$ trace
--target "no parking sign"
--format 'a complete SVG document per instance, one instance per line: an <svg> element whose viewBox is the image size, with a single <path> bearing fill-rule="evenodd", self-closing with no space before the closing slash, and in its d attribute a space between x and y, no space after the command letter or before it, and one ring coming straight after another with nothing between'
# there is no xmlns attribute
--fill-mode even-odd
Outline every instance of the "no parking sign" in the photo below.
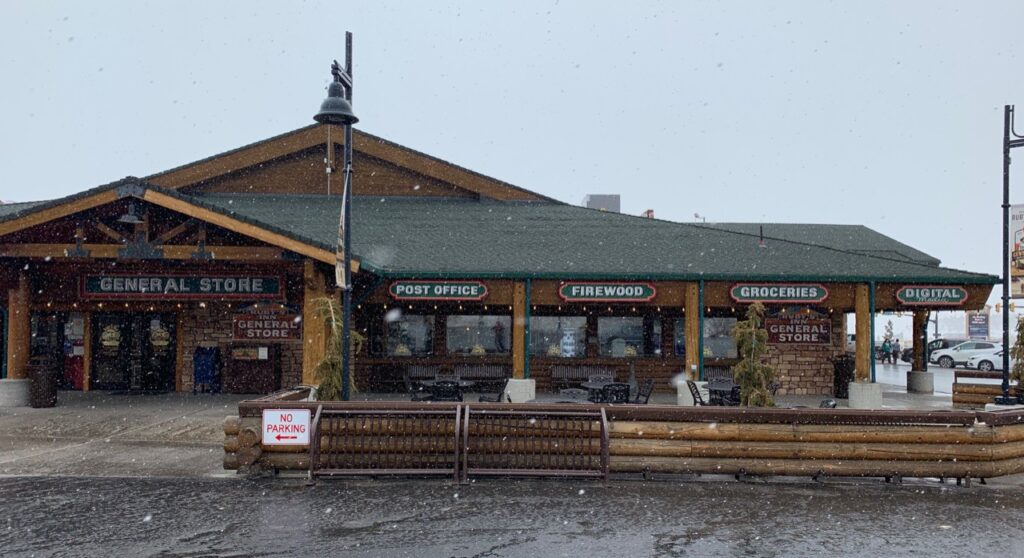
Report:
<svg viewBox="0 0 1024 558"><path fill-rule="evenodd" d="M264 409L262 425L262 445L309 445L310 409Z"/></svg>

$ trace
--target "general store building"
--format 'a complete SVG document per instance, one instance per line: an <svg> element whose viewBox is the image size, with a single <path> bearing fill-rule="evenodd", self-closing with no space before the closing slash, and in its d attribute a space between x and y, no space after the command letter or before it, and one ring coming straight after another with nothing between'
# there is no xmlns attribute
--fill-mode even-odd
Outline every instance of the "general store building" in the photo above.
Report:
<svg viewBox="0 0 1024 558"><path fill-rule="evenodd" d="M982 309L997 277L942 267L936 258L860 225L677 223L576 207L357 130L354 137L355 167L353 215L354 327L362 338L354 357L356 385L363 391L395 390L404 376L450 371L468 376L532 378L541 392L597 369L655 380L659 390L671 390L669 379L681 373L696 379L728 374L738 355L728 332L752 301L763 301L769 309L770 361L779 370L782 394L829 394L833 388L831 358L846 351L846 314L856 313L858 377L871 380L871 316L878 311L914 311L916 330L922 332L929 309ZM3 307L3 383L22 382L32 363L57 367L67 390L194 390L197 367L220 369L225 391L256 393L316 381L312 371L326 349L325 319L315 311L315 299L337 295L333 276L342 184L328 181L324 163L341 153L342 129L317 124L143 178L131 177L56 200L0 205L0 290Z"/></svg>

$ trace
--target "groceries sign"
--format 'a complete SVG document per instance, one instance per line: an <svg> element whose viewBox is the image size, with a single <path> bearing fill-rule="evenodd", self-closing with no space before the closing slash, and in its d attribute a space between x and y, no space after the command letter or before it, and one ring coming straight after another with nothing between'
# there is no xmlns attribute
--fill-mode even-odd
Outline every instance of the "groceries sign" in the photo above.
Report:
<svg viewBox="0 0 1024 558"><path fill-rule="evenodd" d="M389 289L390 296L397 300L438 300L461 301L480 301L488 295L488 287L481 281L423 281L401 280L392 283Z"/></svg>
<svg viewBox="0 0 1024 558"><path fill-rule="evenodd" d="M222 298L245 299L274 299L281 298L283 294L281 276L201 275L144 275L112 274L92 274L82 277L81 290L82 296L87 298L146 299L200 299Z"/></svg>
<svg viewBox="0 0 1024 558"><path fill-rule="evenodd" d="M949 306L962 306L967 300L969 295L965 288L957 286L905 286L896 291L896 297L901 304L906 305Z"/></svg>
<svg viewBox="0 0 1024 558"><path fill-rule="evenodd" d="M773 283L741 283L733 286L729 292L734 301L741 303L751 303L755 302L770 303L793 303L810 304L823 302L829 295L828 289L821 284Z"/></svg>
<svg viewBox="0 0 1024 558"><path fill-rule="evenodd" d="M566 282L559 287L559 295L565 302L646 302L652 300L656 294L656 289L651 283L643 282Z"/></svg>

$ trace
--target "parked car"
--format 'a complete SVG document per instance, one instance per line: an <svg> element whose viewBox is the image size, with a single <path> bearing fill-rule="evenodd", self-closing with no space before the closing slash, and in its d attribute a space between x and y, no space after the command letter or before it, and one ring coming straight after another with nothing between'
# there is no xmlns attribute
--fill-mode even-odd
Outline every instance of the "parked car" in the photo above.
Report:
<svg viewBox="0 0 1024 558"><path fill-rule="evenodd" d="M936 350L951 348L962 343L969 341L969 339L961 338L943 338L930 341L927 345L927 359L932 362L931 354ZM913 359L913 346L902 349L900 360L910 363Z"/></svg>
<svg viewBox="0 0 1024 558"><path fill-rule="evenodd" d="M929 361L935 363L944 368L951 368L957 365L966 364L969 358L976 355L1001 350L1003 345L985 341L968 341L950 348L932 351L929 357Z"/></svg>
<svg viewBox="0 0 1024 558"><path fill-rule="evenodd" d="M1003 354L1003 350L998 350L987 353L983 353L975 355L969 358L965 365L966 368L984 371L1002 370ZM1011 356L1010 363L1011 368L1015 365Z"/></svg>

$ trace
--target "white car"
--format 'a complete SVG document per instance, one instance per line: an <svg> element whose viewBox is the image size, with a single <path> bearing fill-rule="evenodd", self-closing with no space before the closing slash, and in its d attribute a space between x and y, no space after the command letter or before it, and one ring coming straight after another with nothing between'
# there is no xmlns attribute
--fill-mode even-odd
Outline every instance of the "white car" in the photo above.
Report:
<svg viewBox="0 0 1024 558"><path fill-rule="evenodd" d="M945 368L951 368L957 365L964 365L973 356L985 353L991 353L1002 349L1002 344L983 341L968 341L950 348L938 350L932 352L929 357L929 361Z"/></svg>
<svg viewBox="0 0 1024 558"><path fill-rule="evenodd" d="M990 352L978 354L969 358L964 367L984 371L1002 370L1003 356L1003 351L998 350ZM1011 356L1010 363L1011 370L1015 364Z"/></svg>

